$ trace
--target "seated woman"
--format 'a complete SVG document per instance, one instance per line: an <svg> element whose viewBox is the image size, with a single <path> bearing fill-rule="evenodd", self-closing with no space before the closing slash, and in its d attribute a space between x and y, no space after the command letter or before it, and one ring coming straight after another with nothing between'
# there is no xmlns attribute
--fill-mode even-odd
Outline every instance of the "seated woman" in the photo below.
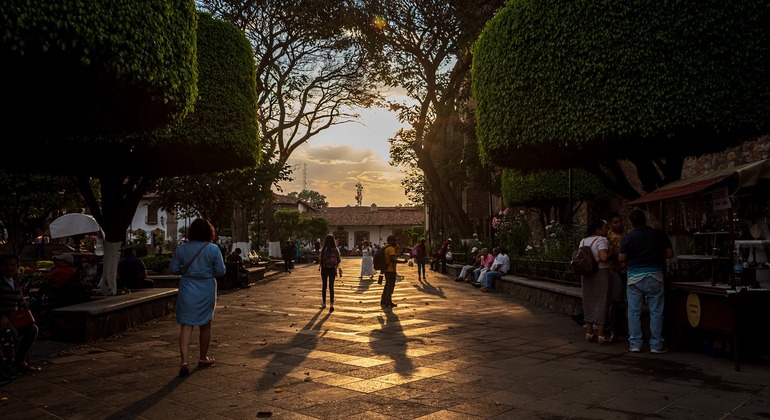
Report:
<svg viewBox="0 0 770 420"><path fill-rule="evenodd" d="M39 327L34 323L18 329L12 326L8 318L13 311L23 308L22 296L20 290L20 281L18 277L19 259L13 254L1 254L0 259L0 273L3 277L0 281L0 349L2 353L2 368L0 372L0 383L6 383L16 377L20 373L35 372L41 370L29 364L28 359L29 352L39 333Z"/></svg>
<svg viewBox="0 0 770 420"><path fill-rule="evenodd" d="M70 254L53 255L54 266L51 271L42 277L43 283L41 290L50 303L49 307L54 308L79 303L84 300L79 295L79 277L74 267L74 257Z"/></svg>

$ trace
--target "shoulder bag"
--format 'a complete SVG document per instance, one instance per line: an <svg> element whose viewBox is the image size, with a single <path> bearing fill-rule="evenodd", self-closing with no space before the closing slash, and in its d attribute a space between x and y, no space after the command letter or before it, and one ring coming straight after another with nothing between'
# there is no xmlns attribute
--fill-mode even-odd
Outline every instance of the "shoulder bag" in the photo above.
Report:
<svg viewBox="0 0 770 420"><path fill-rule="evenodd" d="M11 312L7 317L13 327L18 330L26 327L35 323L35 319L25 300L20 288L18 289L24 308Z"/></svg>
<svg viewBox="0 0 770 420"><path fill-rule="evenodd" d="M187 264L182 264L181 274L184 275L189 267L192 263L198 256L201 252L208 244L204 244L194 255Z"/></svg>

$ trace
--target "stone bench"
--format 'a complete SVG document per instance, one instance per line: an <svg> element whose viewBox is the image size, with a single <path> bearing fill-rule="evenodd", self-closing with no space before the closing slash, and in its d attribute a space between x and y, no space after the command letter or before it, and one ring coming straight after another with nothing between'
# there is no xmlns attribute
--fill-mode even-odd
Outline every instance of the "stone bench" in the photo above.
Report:
<svg viewBox="0 0 770 420"><path fill-rule="evenodd" d="M446 265L447 275L451 276L452 279L457 278L459 275L461 270L464 265L462 264L447 263Z"/></svg>
<svg viewBox="0 0 770 420"><path fill-rule="evenodd" d="M59 341L83 343L89 343L121 333L145 323L174 313L178 288L160 288L156 287L137 290L130 293L113 296L93 297L90 301L69 306L53 309L51 313L51 331L54 339Z"/></svg>

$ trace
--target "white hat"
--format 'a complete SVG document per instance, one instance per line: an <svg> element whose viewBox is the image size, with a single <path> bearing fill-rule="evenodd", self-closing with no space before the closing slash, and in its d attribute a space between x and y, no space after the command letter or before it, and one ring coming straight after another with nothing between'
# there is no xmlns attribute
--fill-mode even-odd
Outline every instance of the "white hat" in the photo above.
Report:
<svg viewBox="0 0 770 420"><path fill-rule="evenodd" d="M474 247L471 249L471 253L474 253L478 251L478 248L477 247Z"/></svg>
<svg viewBox="0 0 770 420"><path fill-rule="evenodd" d="M71 265L74 265L74 257L70 254L63 254L59 255L56 255L52 257L53 260L60 259L66 261Z"/></svg>

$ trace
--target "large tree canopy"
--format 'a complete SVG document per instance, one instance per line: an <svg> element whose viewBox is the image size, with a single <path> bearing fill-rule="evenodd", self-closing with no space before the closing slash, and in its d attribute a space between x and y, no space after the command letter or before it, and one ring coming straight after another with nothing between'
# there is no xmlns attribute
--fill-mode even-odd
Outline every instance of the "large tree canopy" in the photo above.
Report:
<svg viewBox="0 0 770 420"><path fill-rule="evenodd" d="M141 83L135 89L154 85L162 103L178 97L177 90L190 94L199 93L194 111L187 109L193 100L184 103L185 119L162 118L167 124L157 124L154 131L141 121L144 110L135 108L133 102L121 96L124 91L106 89L103 95L79 98L83 105L82 109L73 109L79 122L61 131L53 130L16 143L30 151L42 151L34 165L19 159L5 159L0 166L19 171L53 172L73 175L77 186L105 234L104 292L116 293L115 276L119 249L141 198L158 176L202 173L255 165L259 151L256 123L256 84L251 49L243 34L227 22L215 20L210 15L195 13L193 1L126 1L116 5L98 7L95 13L79 13L84 2L66 1L43 5L40 1L17 13L24 25L11 25L3 40L45 39L52 32L57 40L60 36L56 28L68 28L68 22L76 20L78 30L62 31L62 48L53 48L42 40L39 55L45 58L49 70L64 67L86 82L90 79L96 86L84 86L91 90L105 89L97 81L115 76L111 66L77 67L77 63L88 64L110 62L110 57L120 57L120 74L131 75ZM92 130L89 125L93 109L109 108L113 102L131 104L124 111L126 120L120 130ZM3 65L17 72L30 67L25 54L12 54L19 46L5 41L2 54L11 58ZM46 111L47 96L42 91L36 108L32 103L28 112ZM31 13L51 24L26 23L23 18ZM91 177L99 180L99 190L92 189ZM60 102L59 91L53 90L50 96ZM162 69L148 74L144 66ZM171 34L176 43L165 41ZM154 77L166 77L164 81L155 81ZM95 8L100 2L88 1ZM175 73L190 74L188 79ZM87 44L84 49L70 47ZM39 126L44 115L34 122ZM3 19L9 19L4 8ZM31 84L39 81L23 79ZM171 118L173 109L166 112Z"/></svg>
<svg viewBox="0 0 770 420"><path fill-rule="evenodd" d="M6 140L12 140L19 155L35 156L36 166L67 173L79 170L92 173L95 168L106 169L124 166L125 156L110 154L124 144L121 135L155 129L183 118L194 102L197 95L196 14L193 0L171 2L160 0L105 2L100 0L77 1L26 1L4 2L0 10L0 58L2 69L4 111L2 119ZM8 167L30 166L28 161L20 159L5 159L1 165ZM78 149L88 149L93 153L78 153ZM107 148L102 154L98 148ZM92 159L95 152L100 158Z"/></svg>
<svg viewBox="0 0 770 420"><path fill-rule="evenodd" d="M512 0L489 22L476 44L473 67L473 92L476 103L477 132L483 157L497 164L524 170L604 165L616 166L616 159L629 159L636 165L646 190L679 178L684 157L723 149L728 145L768 131L770 118L770 3L763 0L690 1L682 0L664 2L645 0L614 2L590 0ZM652 167L654 162L664 178Z"/></svg>

